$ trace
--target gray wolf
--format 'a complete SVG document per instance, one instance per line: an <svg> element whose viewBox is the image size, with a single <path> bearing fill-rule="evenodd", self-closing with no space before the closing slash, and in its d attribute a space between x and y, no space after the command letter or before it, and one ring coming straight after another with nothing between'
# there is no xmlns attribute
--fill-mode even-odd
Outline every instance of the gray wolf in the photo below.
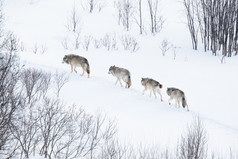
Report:
<svg viewBox="0 0 238 159"><path fill-rule="evenodd" d="M141 83L144 87L143 94L144 96L145 91L149 89L150 91L150 97L152 92L153 92L155 97L156 98L157 98L156 93L157 92L159 93L161 100L162 101L163 101L161 93L162 86L163 88L162 84L161 84L157 81L153 79L149 78L143 78L141 79Z"/></svg>
<svg viewBox="0 0 238 159"><path fill-rule="evenodd" d="M117 78L115 85L116 85L118 81L119 81L122 87L123 87L122 83L121 82L121 78L126 84L126 86L124 87L129 88L131 85L131 77L130 72L126 69L118 67L117 68L114 64L114 66L110 66L108 74L111 74Z"/></svg>
<svg viewBox="0 0 238 159"><path fill-rule="evenodd" d="M71 74L73 71L74 70L77 74L76 67L82 67L83 71L84 72L80 75L83 76L85 72L86 71L88 75L88 79L90 76L90 69L89 64L87 59L81 56L76 55L72 54L67 54L69 55L65 55L63 59L63 62L61 63L65 63L70 64L71 68Z"/></svg>
<svg viewBox="0 0 238 159"><path fill-rule="evenodd" d="M187 112L188 110L189 112L187 103L184 92L176 88L170 87L172 88L167 88L167 93L170 98L169 101L169 104L171 104L170 101L173 99L177 100L176 101L176 106L178 106L179 108L181 102L184 109L187 105Z"/></svg>

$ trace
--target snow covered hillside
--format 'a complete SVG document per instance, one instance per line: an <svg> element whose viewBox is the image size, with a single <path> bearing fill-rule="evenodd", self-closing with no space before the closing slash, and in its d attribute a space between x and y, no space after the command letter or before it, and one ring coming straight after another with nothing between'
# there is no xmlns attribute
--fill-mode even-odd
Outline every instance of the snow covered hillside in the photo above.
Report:
<svg viewBox="0 0 238 159"><path fill-rule="evenodd" d="M238 78L237 70L238 66L238 57L226 58L226 63L221 65L221 56L212 56L209 52L204 53L201 47L198 51L192 50L189 33L186 27L186 17L183 10L183 6L179 0L161 0L159 10L165 21L161 32L155 35L151 35L148 28L145 34L140 35L138 27L134 22L127 32L122 25L118 26L117 15L113 0L103 0L101 10L90 13L83 9L81 0L5 0L3 6L6 30L10 30L16 34L20 41L20 56L23 63L28 67L33 67L53 72L57 71L63 72L69 76L69 81L62 89L60 96L65 102L82 106L89 113L104 112L111 118L117 120L119 137L123 141L137 145L141 143L156 144L173 148L178 139L195 116L199 115L204 123L209 139L209 149L218 152L238 149L238 102L237 98ZM86 57L89 61L92 77L80 76L81 67L78 74L70 72L70 66L61 62L65 54L75 54ZM108 74L108 68L113 65L128 69L131 73L132 84L131 88L127 89L115 84L116 78ZM180 108L168 104L167 87L176 87L184 91L187 99L190 111ZM142 95L141 77L148 77L159 81L163 86L162 90L163 102L158 98L150 97L148 92ZM74 7L79 15L80 25L79 49L73 49L75 38L69 31L67 27ZM107 35L116 39L117 46L109 52L105 47L95 48L94 39L100 40ZM134 52L124 50L120 40L122 36L128 36L135 38L138 43L138 51ZM160 47L165 38L177 49L170 49L163 57ZM85 42L88 37L93 39L90 44L87 52L85 48ZM68 49L66 47L63 42L67 42Z"/></svg>

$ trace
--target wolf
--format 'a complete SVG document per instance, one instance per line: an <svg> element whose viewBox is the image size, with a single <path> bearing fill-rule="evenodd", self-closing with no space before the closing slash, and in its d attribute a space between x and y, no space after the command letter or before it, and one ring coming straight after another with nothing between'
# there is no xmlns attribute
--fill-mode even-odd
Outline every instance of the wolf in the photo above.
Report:
<svg viewBox="0 0 238 159"><path fill-rule="evenodd" d="M161 101L163 101L161 93L161 91L162 87L164 86L157 81L153 79L149 78L142 78L141 81L142 86L144 86L143 94L143 96L145 92L148 88L150 91L150 97L152 92L153 91L155 98L157 98L156 93L157 92L159 93Z"/></svg>
<svg viewBox="0 0 238 159"><path fill-rule="evenodd" d="M88 79L90 76L90 67L87 59L81 56L76 55L72 54L67 54L69 55L65 55L63 59L63 62L61 63L65 63L70 64L71 68L71 74L73 71L74 70L77 74L76 67L82 67L83 71L84 72L80 75L83 76L85 72L86 71L88 75Z"/></svg>
<svg viewBox="0 0 238 159"><path fill-rule="evenodd" d="M122 82L121 84L121 79L126 83L125 88L130 88L131 84L132 84L131 81L131 77L130 72L126 69L118 67L117 68L114 64L114 66L110 66L108 74L111 74L117 78L115 85L116 85L118 81L119 81L122 87L123 87Z"/></svg>
<svg viewBox="0 0 238 159"><path fill-rule="evenodd" d="M167 93L170 98L169 101L169 104L171 104L170 102L173 98L174 99L176 100L176 104L179 108L181 101L182 103L182 105L184 109L187 105L187 111L189 111L187 103L184 92L179 89L171 87L172 88L167 88Z"/></svg>

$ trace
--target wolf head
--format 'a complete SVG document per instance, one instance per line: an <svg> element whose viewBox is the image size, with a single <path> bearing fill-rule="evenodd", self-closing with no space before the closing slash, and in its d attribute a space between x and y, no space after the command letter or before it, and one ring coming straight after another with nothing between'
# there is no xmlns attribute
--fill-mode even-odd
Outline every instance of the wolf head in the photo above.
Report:
<svg viewBox="0 0 238 159"><path fill-rule="evenodd" d="M172 88L167 88L167 91L166 91L169 96L170 96L171 92L172 92Z"/></svg>
<svg viewBox="0 0 238 159"><path fill-rule="evenodd" d="M62 63L66 63L69 64L69 58L66 54L63 59Z"/></svg>
<svg viewBox="0 0 238 159"><path fill-rule="evenodd" d="M146 80L145 78L141 78L141 84L144 86L146 83L145 79Z"/></svg>
<svg viewBox="0 0 238 159"><path fill-rule="evenodd" d="M113 74L115 68L115 64L114 66L110 66L108 74Z"/></svg>

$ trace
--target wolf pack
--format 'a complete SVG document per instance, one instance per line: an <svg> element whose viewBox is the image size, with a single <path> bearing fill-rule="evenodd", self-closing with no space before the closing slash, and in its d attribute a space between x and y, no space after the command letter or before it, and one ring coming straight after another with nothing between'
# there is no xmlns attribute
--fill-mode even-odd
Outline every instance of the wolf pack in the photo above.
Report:
<svg viewBox="0 0 238 159"><path fill-rule="evenodd" d="M73 71L77 73L76 67L81 67L83 71L81 75L82 77L86 72L88 76L89 79L90 75L90 68L88 60L84 57L73 54L68 54L63 57L63 63L69 64L71 67L71 74ZM126 82L125 88L129 88L132 84L130 71L124 68L118 67L114 65L115 66L110 66L108 73L109 74L110 74L116 78L116 82L115 84L116 86L119 80L120 85L123 87L122 81ZM187 108L187 111L189 111L188 106L185 95L185 93L181 90L177 88L172 87L168 87L166 91L167 95L170 97L168 101L170 106L171 104L171 100L175 100L175 106L179 108L182 103L182 108ZM151 97L152 91L156 99L157 97L157 93L159 94L161 101L163 101L161 93L161 89L163 88L163 85L157 81L151 78L141 78L141 84L144 88L143 93L144 96L145 91L149 90L150 91L150 95Z"/></svg>

